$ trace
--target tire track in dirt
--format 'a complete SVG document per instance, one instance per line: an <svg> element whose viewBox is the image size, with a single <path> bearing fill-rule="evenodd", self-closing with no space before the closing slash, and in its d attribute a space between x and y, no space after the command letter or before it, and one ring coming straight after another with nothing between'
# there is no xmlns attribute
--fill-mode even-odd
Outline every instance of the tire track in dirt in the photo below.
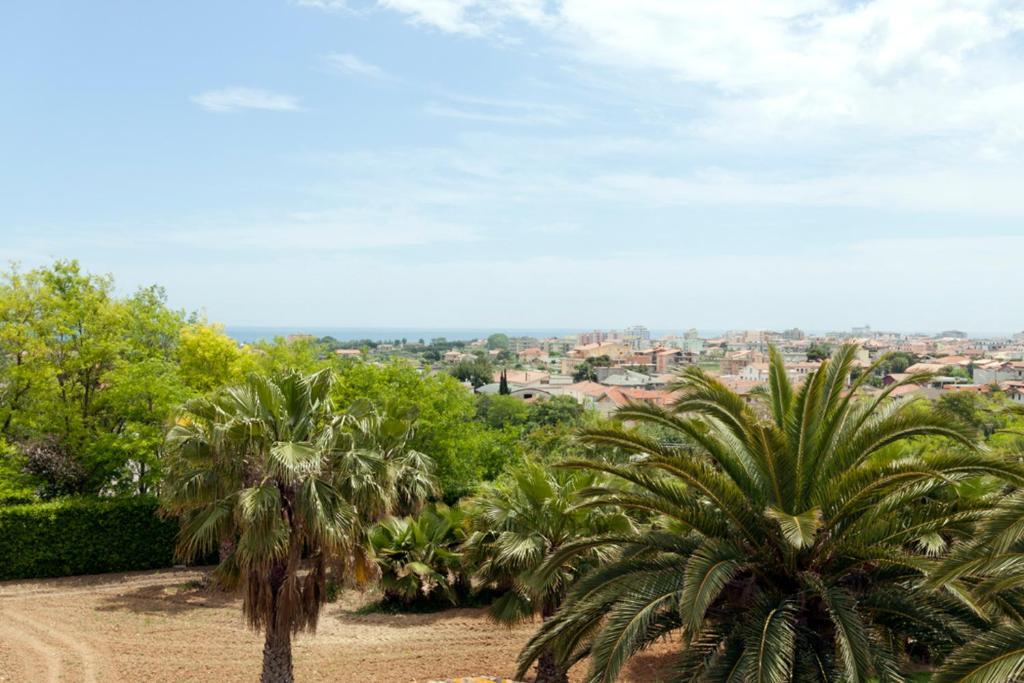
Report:
<svg viewBox="0 0 1024 683"><path fill-rule="evenodd" d="M7 609L0 611L0 639L12 646L12 649L21 661L24 680L31 681L44 681L48 683L59 683L62 661L60 651L32 634L32 632L12 626L18 619Z"/></svg>
<svg viewBox="0 0 1024 683"><path fill-rule="evenodd" d="M37 650L46 649L45 660L50 681L58 681L64 673L64 659L61 652L71 654L81 666L83 683L97 683L101 680L110 680L105 677L101 678L99 674L101 668L100 659L97 652L81 637L50 624L41 622L24 613L6 609L5 613L8 623L13 622L23 627L20 632L28 641L29 646Z"/></svg>

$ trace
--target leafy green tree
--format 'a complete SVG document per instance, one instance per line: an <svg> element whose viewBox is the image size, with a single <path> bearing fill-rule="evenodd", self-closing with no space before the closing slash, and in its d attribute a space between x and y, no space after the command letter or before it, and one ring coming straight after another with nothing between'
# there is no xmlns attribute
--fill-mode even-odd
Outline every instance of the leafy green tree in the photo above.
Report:
<svg viewBox="0 0 1024 683"><path fill-rule="evenodd" d="M878 374L883 375L905 372L907 368L919 361L919 357L914 354L906 352L893 352L886 357L878 366Z"/></svg>
<svg viewBox="0 0 1024 683"><path fill-rule="evenodd" d="M938 374L944 376L955 377L961 379L967 380L968 382L972 380L972 375L969 369L959 366L953 365L949 365L941 368Z"/></svg>
<svg viewBox="0 0 1024 683"><path fill-rule="evenodd" d="M494 370L492 365L488 359L484 357L478 357L473 360L462 360L450 369L450 373L457 379L461 381L467 381L472 385L474 389L492 382L493 378Z"/></svg>
<svg viewBox="0 0 1024 683"><path fill-rule="evenodd" d="M520 429L527 423L530 413L530 406L520 399L509 396L483 394L477 397L477 414L480 419L492 428L499 429Z"/></svg>
<svg viewBox="0 0 1024 683"><path fill-rule="evenodd" d="M606 355L602 355L596 357L588 358L578 365L574 374L574 381L578 382L585 381L597 381L597 374L595 368L600 367L611 367L611 362L610 357Z"/></svg>
<svg viewBox="0 0 1024 683"><path fill-rule="evenodd" d="M416 410L417 428L409 447L430 454L436 464L436 473L447 501L453 501L469 492L481 478L494 476L493 471L502 469L509 452L497 434L475 419L476 407L473 394L447 373L423 375L414 365L398 361L385 364L356 363L340 368L334 387L334 397L339 405L349 405L365 399L376 405L386 405L395 411Z"/></svg>
<svg viewBox="0 0 1024 683"><path fill-rule="evenodd" d="M272 341L259 341L249 346L239 360L239 370L243 376L250 373L274 373L290 370L295 370L305 373L312 373L331 366L333 362L324 346L314 339L308 338L289 339L277 337Z"/></svg>
<svg viewBox="0 0 1024 683"><path fill-rule="evenodd" d="M512 624L536 617L549 619L558 608L568 588L584 570L595 562L600 553L578 553L551 568L540 579L537 571L547 558L564 546L580 538L606 533L625 533L633 529L632 522L616 507L582 507L580 493L603 483L603 477L597 473L552 469L537 463L526 463L513 471L510 481L486 487L469 505L473 531L465 543L465 552L478 567L477 578L483 584L503 592L492 604L488 614L499 623ZM567 681L568 663L557 661L551 649L538 653L537 683L563 683Z"/></svg>
<svg viewBox="0 0 1024 683"><path fill-rule="evenodd" d="M1004 416L995 406L993 401L973 392L957 391L944 392L936 401L937 410L964 424L969 425L974 428L986 438L993 435L997 430L1005 426L1006 421Z"/></svg>
<svg viewBox="0 0 1024 683"><path fill-rule="evenodd" d="M571 426L579 425L585 412L585 408L581 403L570 396L554 396L546 400L538 401L530 404L528 420L532 425L547 426L556 426L560 425Z"/></svg>
<svg viewBox="0 0 1024 683"><path fill-rule="evenodd" d="M1022 481L1020 467L973 450L972 431L918 403L887 400L897 386L922 380L919 375L891 385L873 397L858 398L860 383L845 387L857 350L846 345L798 388L789 382L780 353L771 348L769 380L763 406L752 406L699 368L686 368L673 388L681 394L670 408L647 404L630 405L616 414L626 424L655 424L676 435L672 440L652 439L627 426L585 430L584 440L635 454L627 464L575 460L570 466L610 474L621 483L586 492L592 505L619 505L651 514L656 523L636 533L586 537L566 544L537 572L541 581L579 553L612 552L613 559L573 584L560 611L540 628L520 657L519 676L544 653L553 651L563 664L590 656L590 681L613 681L630 656L669 632L680 632L683 644L676 680L752 680L767 681L900 680L906 651L916 648L937 659L964 640L964 623L982 621L953 596L924 589L921 583L938 563L929 554L972 533L972 522L991 511L989 500L962 500L948 493L958 483L988 475ZM944 437L964 449L922 452L896 448L911 438Z"/></svg>
<svg viewBox="0 0 1024 683"><path fill-rule="evenodd" d="M225 334L222 326L196 322L180 328L177 351L179 370L185 384L200 392L208 392L228 385L242 379L242 352L236 342Z"/></svg>
<svg viewBox="0 0 1024 683"><path fill-rule="evenodd" d="M337 411L331 397L332 372L326 370L304 376L291 372L269 377L253 374L244 385L231 387L209 401L186 406L167 438L174 447L163 497L167 511L184 517L177 554L190 560L215 550L227 536L238 539L214 574L224 587L243 586L243 612L250 626L265 633L262 679L265 683L293 681L291 637L296 631L315 630L326 592L327 573L332 565L341 562L357 580L370 577L364 536L369 514L386 514L403 499L417 494L397 490L397 477L383 452L365 450L365 423L350 429L353 418ZM367 472L385 472L377 486L368 481ZM396 438L382 423L384 440Z"/></svg>
<svg viewBox="0 0 1024 683"><path fill-rule="evenodd" d="M808 361L823 361L829 358L832 353L832 348L830 344L814 342L808 348L806 353Z"/></svg>
<svg viewBox="0 0 1024 683"><path fill-rule="evenodd" d="M497 349L508 350L510 343L509 337L506 334L500 333L491 334L487 339L487 348L490 350Z"/></svg>
<svg viewBox="0 0 1024 683"><path fill-rule="evenodd" d="M164 293L159 287L145 288L122 300L114 296L113 279L84 273L75 261L60 262L24 273L12 270L0 276L0 398L0 428L8 440L27 453L26 467L40 476L40 491L43 495L148 491L159 476L159 438L171 407L191 391L180 379L176 347L185 314L167 308Z"/></svg>

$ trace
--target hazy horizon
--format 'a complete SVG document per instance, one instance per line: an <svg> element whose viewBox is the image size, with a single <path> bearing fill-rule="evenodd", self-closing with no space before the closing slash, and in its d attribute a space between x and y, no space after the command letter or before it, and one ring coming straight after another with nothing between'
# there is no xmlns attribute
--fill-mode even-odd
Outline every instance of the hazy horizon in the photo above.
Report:
<svg viewBox="0 0 1024 683"><path fill-rule="evenodd" d="M536 327L517 328L503 327L450 327L350 326L309 325L305 326L243 326L225 325L226 334L241 342L252 342L292 334L308 334L318 337L332 336L340 341L362 340L383 341L405 338L413 342L422 337L425 341L438 337L443 337L451 341L466 341L483 338L494 333L503 333L513 336L525 336L543 338L574 335L599 330L623 330L626 326L600 327L558 327L554 328ZM674 334L680 336L691 327L684 326L649 327L653 339ZM728 329L696 328L700 337L705 338L717 337L733 331L763 329L737 326ZM979 339L1012 337L1016 332L986 332L959 330L968 334L969 338ZM907 335L919 334L932 335L958 328L946 328L942 330L877 330L871 329L877 332L889 332ZM851 330L811 330L800 328L810 336L818 336L834 333L849 333ZM763 330L781 332L794 326L767 328Z"/></svg>

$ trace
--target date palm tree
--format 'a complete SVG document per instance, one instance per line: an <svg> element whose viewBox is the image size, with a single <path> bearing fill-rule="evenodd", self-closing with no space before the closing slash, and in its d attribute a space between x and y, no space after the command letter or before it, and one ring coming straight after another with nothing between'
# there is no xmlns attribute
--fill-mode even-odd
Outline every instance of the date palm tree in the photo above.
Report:
<svg viewBox="0 0 1024 683"><path fill-rule="evenodd" d="M679 394L671 408L636 403L618 411L618 419L638 426L586 430L585 442L620 448L633 455L632 465L577 460L569 466L612 475L620 485L593 492L588 505L616 505L653 514L656 523L636 533L596 536L565 544L538 573L553 574L571 557L597 548L616 553L615 558L573 584L560 611L532 637L519 659L519 676L543 653L554 649L561 662L590 657L590 681L613 681L630 656L668 633L678 633L683 643L674 681L899 681L907 652L938 657L960 643L980 619L957 591L929 591L920 584L938 562L928 553L971 532L972 524L987 514L992 503L946 495L959 482L985 474L1021 481L1021 469L978 452L972 432L912 401L890 398L897 387L924 379L916 374L868 396L859 396L874 367L849 383L857 348L846 345L797 387L788 379L780 353L771 349L768 387L753 405L698 368L686 368L672 387ZM949 440L958 448L918 450L910 440L926 436ZM644 433L647 426L655 427L660 439Z"/></svg>
<svg viewBox="0 0 1024 683"><path fill-rule="evenodd" d="M998 490L993 494L997 502L990 515L978 524L975 534L969 539L954 546L939 571L934 573L927 584L933 588L948 587L969 594L974 607L985 619L984 627L972 634L967 644L951 655L932 679L937 683L962 683L1015 681L1024 678L1024 489L1011 491ZM1003 430L1021 436L1019 431ZM1024 410L1010 410L1024 414Z"/></svg>
<svg viewBox="0 0 1024 683"><path fill-rule="evenodd" d="M477 565L476 577L483 585L503 591L502 595L492 603L488 614L499 623L512 624L533 618L549 619L559 607L567 589L583 570L597 559L598 552L576 554L547 573L541 582L536 580L535 572L553 553L579 537L612 532L625 533L633 528L632 521L616 508L577 509L581 493L601 484L604 478L600 473L552 469L535 462L528 462L515 471L510 481L487 487L468 504L472 532L462 547L470 562ZM565 683L569 666L557 662L552 651L541 651L537 658L537 683Z"/></svg>
<svg viewBox="0 0 1024 683"><path fill-rule="evenodd" d="M277 683L293 681L291 636L301 630L315 630L325 597L328 571L339 562L358 580L370 577L371 568L365 546L365 528L375 515L384 514L403 497L412 500L419 492L396 492L400 477L393 476L396 461L428 470L433 464L423 455L404 460L397 442L388 456L369 447L371 437L359 422L373 412L363 406L354 417L337 411L330 397L333 374L326 370L306 376L291 371L268 377L253 375L245 384L224 390L210 399L186 404L167 437L173 447L164 494L164 508L184 518L177 549L180 557L188 561L211 552L227 538L235 541L214 574L223 587L243 587L243 612L250 626L265 633L262 682ZM370 493L367 470L384 480ZM361 498L353 499L353 479L360 479ZM396 440L397 425L379 439Z"/></svg>

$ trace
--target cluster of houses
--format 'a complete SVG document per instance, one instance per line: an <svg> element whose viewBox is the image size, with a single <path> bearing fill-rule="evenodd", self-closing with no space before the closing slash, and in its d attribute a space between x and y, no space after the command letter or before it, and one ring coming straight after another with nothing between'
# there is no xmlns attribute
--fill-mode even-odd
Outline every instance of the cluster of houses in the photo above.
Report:
<svg viewBox="0 0 1024 683"><path fill-rule="evenodd" d="M674 398L670 386L680 366L699 364L720 377L722 382L743 396L768 382L768 345L774 345L782 352L788 376L798 383L820 367L820 346L853 342L860 345L854 371L867 369L882 353L903 352L921 360L902 371L881 377L883 387L918 373L930 373L930 380L897 388L894 397L917 395L933 398L945 391L1003 391L1013 401L1024 403L1024 332L1009 339L972 339L955 329L933 336L872 332L869 327L855 328L852 333L810 337L797 328L781 332L751 331L731 332L716 338L700 338L694 330L653 340L646 328L637 325L622 332L591 332L572 337L545 339L511 338L509 351L515 354L518 369L507 371L506 378L511 395L526 401L542 400L555 396L569 396L605 414L633 400L665 405ZM492 383L477 388L480 393L499 393L498 373ZM591 368L585 381L575 381L573 375L582 364ZM458 362L455 351L450 362ZM882 391L878 386L867 391Z"/></svg>

